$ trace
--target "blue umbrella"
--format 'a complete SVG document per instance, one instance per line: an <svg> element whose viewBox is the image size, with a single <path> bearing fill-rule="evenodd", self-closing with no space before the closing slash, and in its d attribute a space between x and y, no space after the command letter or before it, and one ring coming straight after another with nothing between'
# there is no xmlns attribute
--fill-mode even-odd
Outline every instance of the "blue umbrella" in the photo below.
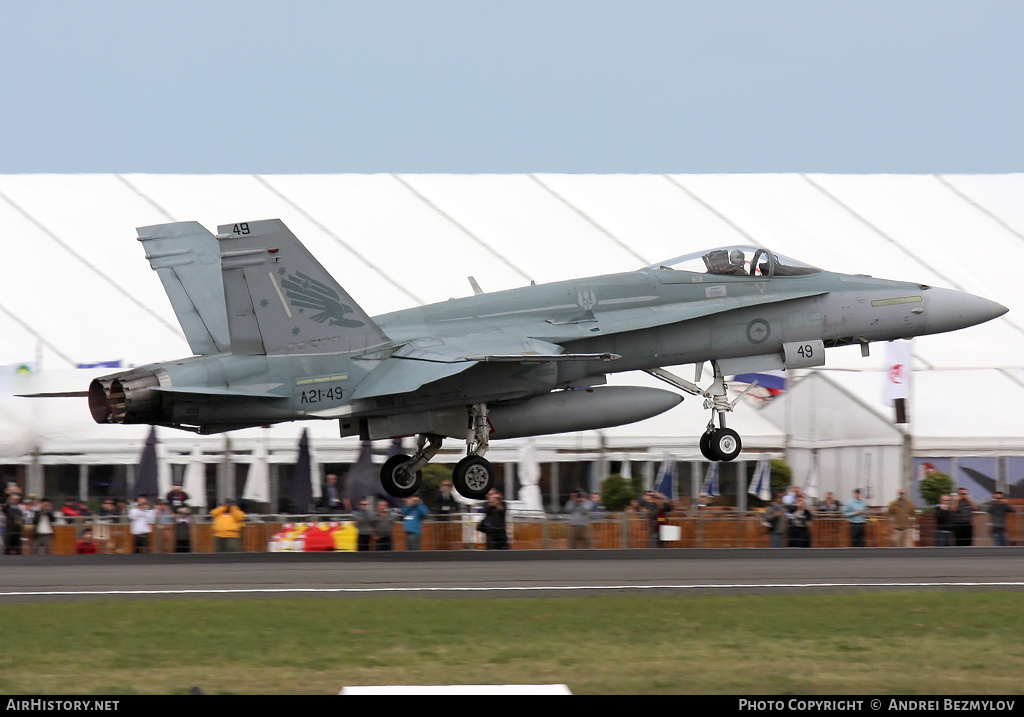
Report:
<svg viewBox="0 0 1024 717"><path fill-rule="evenodd" d="M364 499L368 496L376 496L380 490L380 485L375 467L373 463L372 450L372 443L368 440L363 440L361 446L361 451L356 463L349 470L346 478L345 489L345 496L351 503L353 507L358 506L360 500Z"/></svg>

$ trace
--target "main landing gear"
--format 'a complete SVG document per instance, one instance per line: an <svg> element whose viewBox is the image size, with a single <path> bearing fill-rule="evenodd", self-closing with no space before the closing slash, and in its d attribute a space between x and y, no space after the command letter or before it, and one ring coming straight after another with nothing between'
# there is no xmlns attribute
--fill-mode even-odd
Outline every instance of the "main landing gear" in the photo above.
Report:
<svg viewBox="0 0 1024 717"><path fill-rule="evenodd" d="M475 404L468 407L467 456L457 463L453 472L453 485L458 493L467 499L483 499L494 485L494 472L491 463L483 457L489 446L489 431L486 404ZM420 488L422 481L422 469L441 448L443 437L431 434L420 434L417 441L417 450L412 456L396 455L386 461L381 470L380 477L382 487L390 495L403 498L414 495Z"/></svg>
<svg viewBox="0 0 1024 717"><path fill-rule="evenodd" d="M731 461L738 457L742 448L742 442L737 432L726 427L725 414L732 411L737 402L752 388L756 385L756 381L748 386L740 395L730 402L727 397L727 387L717 361L711 361L714 374L712 383L706 390L663 369L651 369L646 372L692 395L704 396L704 408L712 411L712 417L700 439L699 444L702 455L710 461ZM702 364L698 364L697 373L698 381ZM716 417L719 423L716 427Z"/></svg>

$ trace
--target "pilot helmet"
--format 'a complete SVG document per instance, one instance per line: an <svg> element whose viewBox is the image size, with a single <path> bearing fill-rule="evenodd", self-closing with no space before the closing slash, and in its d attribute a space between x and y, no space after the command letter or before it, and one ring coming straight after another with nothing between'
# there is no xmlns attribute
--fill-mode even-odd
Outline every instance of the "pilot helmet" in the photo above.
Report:
<svg viewBox="0 0 1024 717"><path fill-rule="evenodd" d="M738 249L735 249L730 252L729 258L732 265L737 266L742 266L745 261L745 256L742 250Z"/></svg>

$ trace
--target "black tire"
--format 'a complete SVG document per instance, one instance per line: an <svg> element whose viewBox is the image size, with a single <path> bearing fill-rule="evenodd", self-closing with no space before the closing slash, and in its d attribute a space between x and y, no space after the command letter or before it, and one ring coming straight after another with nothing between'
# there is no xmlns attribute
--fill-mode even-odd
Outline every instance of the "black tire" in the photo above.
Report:
<svg viewBox="0 0 1024 717"><path fill-rule="evenodd" d="M711 442L713 433L710 431L705 431L700 438L699 445L700 451L705 458L710 461L715 461L720 460L711 452Z"/></svg>
<svg viewBox="0 0 1024 717"><path fill-rule="evenodd" d="M710 442L710 452L716 456L716 460L725 461L732 461L739 455L742 449L742 442L737 432L731 429L725 428L715 429L712 435Z"/></svg>
<svg viewBox="0 0 1024 717"><path fill-rule="evenodd" d="M483 499L492 488L494 483L494 472L490 462L479 456L468 456L458 462L453 471L452 479L454 487L459 494L468 499Z"/></svg>
<svg viewBox="0 0 1024 717"><path fill-rule="evenodd" d="M408 472L402 468L410 459L408 455L397 455L388 459L382 467L380 474L381 485L385 492L392 496L400 498L410 497L419 491L422 481L422 471Z"/></svg>

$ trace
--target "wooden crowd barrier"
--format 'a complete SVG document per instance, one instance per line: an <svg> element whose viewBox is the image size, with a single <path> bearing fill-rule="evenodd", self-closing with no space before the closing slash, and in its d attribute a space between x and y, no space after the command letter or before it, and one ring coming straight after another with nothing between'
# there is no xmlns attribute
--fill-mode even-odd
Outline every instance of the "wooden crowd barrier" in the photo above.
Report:
<svg viewBox="0 0 1024 717"><path fill-rule="evenodd" d="M674 512L666 523L679 528L679 540L662 542L660 546L671 548L711 548L715 549L769 547L770 540L757 512L739 513L712 507L696 512ZM621 549L646 548L651 544L648 519L640 514L619 513L594 516L588 527L589 549ZM570 524L560 516L556 519L513 518L509 520L507 528L512 549L520 550L558 550L570 548ZM51 554L75 554L77 540L85 526L92 529L102 554L132 554L133 542L128 524L96 523L55 526ZM428 520L423 523L421 550L485 549L483 537L469 520L436 521ZM840 548L850 546L850 526L841 515L818 515L810 522L811 548ZM242 525L241 552L266 552L273 535L281 530L285 523L249 521ZM867 547L889 547L892 543L889 521L883 513L871 517L865 525L865 543ZM150 537L149 553L173 553L175 549L174 524L153 525ZM214 549L211 523L198 522L190 525L191 553L212 553ZM935 519L932 513L918 514L916 545L935 546ZM1024 545L1024 510L1008 516L1007 535L1011 545ZM974 516L974 545L990 545L988 515L977 512ZM400 521L396 521L393 538L393 550L406 550L405 535ZM23 549L27 554L35 549L31 526L23 531Z"/></svg>

